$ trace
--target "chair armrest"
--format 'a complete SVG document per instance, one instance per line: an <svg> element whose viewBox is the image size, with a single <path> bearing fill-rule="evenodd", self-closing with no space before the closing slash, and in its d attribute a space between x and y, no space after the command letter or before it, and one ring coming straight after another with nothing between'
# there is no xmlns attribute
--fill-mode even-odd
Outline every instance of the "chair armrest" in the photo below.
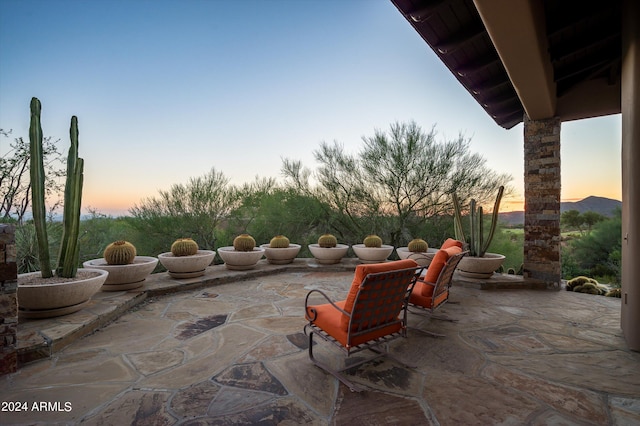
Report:
<svg viewBox="0 0 640 426"><path fill-rule="evenodd" d="M317 316L317 311L313 307L309 307L308 301L310 296L314 293L318 293L325 298L327 302L331 305L337 310L349 317L352 316L348 312L337 306L325 293L320 290L315 289L308 292L305 298L305 315L309 312L313 313L313 317L310 316L310 322L314 322Z"/></svg>

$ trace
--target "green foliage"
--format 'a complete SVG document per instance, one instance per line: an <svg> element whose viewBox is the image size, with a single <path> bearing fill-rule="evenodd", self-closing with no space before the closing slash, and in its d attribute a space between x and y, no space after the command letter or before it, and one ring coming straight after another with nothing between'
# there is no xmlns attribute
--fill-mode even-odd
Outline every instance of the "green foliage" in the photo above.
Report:
<svg viewBox="0 0 640 426"><path fill-rule="evenodd" d="M568 241L562 250L562 277L569 277L581 275L596 277L601 281L610 283L617 287L621 281L621 211L618 209L612 218L597 222L590 233Z"/></svg>

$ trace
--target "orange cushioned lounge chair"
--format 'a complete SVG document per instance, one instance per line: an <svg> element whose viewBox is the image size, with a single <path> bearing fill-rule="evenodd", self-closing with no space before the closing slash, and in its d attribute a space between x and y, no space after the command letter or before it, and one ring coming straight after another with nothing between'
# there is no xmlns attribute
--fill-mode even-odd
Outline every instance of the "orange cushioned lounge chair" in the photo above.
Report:
<svg viewBox="0 0 640 426"><path fill-rule="evenodd" d="M314 364L335 376L353 391L359 391L363 389L349 381L340 373L348 368L352 368L371 360L370 358L338 370L333 370L326 364L317 360L313 353L313 336L317 335L326 341L333 343L349 356L353 353L368 349L377 354L374 358L384 355L404 364L390 355L387 350L382 350L378 347L398 337L406 337L406 320L408 299L412 289L423 268L419 266L412 259L373 264L362 264L357 266L350 290L345 300L334 302L330 300L326 294L319 290L311 290L307 295L305 301L305 316L309 322L303 330L309 337L309 357ZM329 303L317 304L310 304L310 296L315 294L322 296Z"/></svg>
<svg viewBox="0 0 640 426"><path fill-rule="evenodd" d="M457 321L448 318L432 316L433 312L449 301L449 290L451 286L454 272L459 262L468 252L462 252L462 242L450 238L443 244L442 248L438 250L426 271L425 276L420 278L416 283L410 296L409 303L410 307L419 309L419 311L411 310L414 313L424 313L429 315L433 318L451 321ZM442 337L445 335L419 330L434 336Z"/></svg>

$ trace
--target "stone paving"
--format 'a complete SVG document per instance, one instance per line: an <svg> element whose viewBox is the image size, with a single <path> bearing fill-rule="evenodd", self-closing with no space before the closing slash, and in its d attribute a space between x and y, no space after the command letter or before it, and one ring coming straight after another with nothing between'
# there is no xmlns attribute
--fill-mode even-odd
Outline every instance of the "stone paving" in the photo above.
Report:
<svg viewBox="0 0 640 426"><path fill-rule="evenodd" d="M337 269L305 265L277 270L259 264L259 270L241 276L214 266L206 274L217 279L175 281L162 274L152 278L143 291L101 293L86 311L53 320L31 320L20 323L23 362L46 353L37 337L46 341L50 357L23 364L17 373L0 377L0 424L175 425L279 424L348 425L474 425L640 425L640 353L627 350L620 328L620 299L552 290L512 289L481 290L459 284L452 289L453 301L438 312L459 322L448 322L409 314L409 338L395 340L390 346L394 356L418 366L412 370L383 357L348 371L350 379L368 389L356 394L308 361L303 315L304 297L310 289L320 288L338 301L345 296L353 275L352 267ZM320 341L316 356L334 365L345 362L341 353ZM82 329L82 320L98 329L81 339ZM419 329L446 334L439 339L421 333Z"/></svg>

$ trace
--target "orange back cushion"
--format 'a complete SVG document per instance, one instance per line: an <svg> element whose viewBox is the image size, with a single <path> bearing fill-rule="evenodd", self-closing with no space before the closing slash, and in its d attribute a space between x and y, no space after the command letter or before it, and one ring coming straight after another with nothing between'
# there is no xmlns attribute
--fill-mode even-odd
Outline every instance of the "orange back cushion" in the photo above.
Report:
<svg viewBox="0 0 640 426"><path fill-rule="evenodd" d="M363 264L357 265L351 287L345 301L344 310L349 313L352 312L355 301L360 285L364 280L368 274L375 273L386 272L401 269L410 268L414 268L419 265L411 259L402 260L372 264ZM349 319L346 315L342 315L342 324L344 328L348 327Z"/></svg>
<svg viewBox="0 0 640 426"><path fill-rule="evenodd" d="M462 242L451 238L449 238L442 244L441 249L447 249L453 247L459 247L461 250L463 246Z"/></svg>

